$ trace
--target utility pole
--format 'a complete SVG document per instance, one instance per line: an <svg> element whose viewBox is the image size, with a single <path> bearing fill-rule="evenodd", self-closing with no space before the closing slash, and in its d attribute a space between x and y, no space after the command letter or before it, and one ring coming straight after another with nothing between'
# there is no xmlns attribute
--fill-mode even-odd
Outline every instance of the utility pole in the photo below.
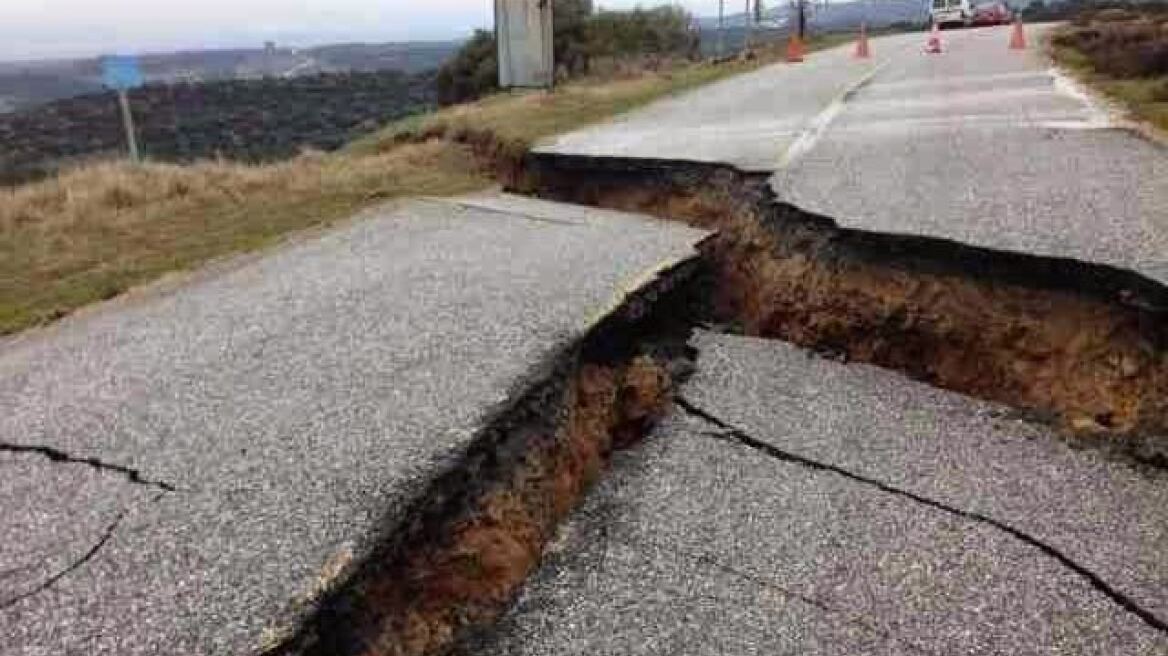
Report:
<svg viewBox="0 0 1168 656"><path fill-rule="evenodd" d="M748 52L751 50L752 32L752 21L751 0L745 0L745 9L744 13L745 27L744 52Z"/></svg>
<svg viewBox="0 0 1168 656"><path fill-rule="evenodd" d="M806 15L805 11L806 7L806 0L796 0L798 7L798 33L800 40L806 41Z"/></svg>
<svg viewBox="0 0 1168 656"><path fill-rule="evenodd" d="M724 8L725 0L719 0L718 28L717 45L717 55L720 59L724 54Z"/></svg>

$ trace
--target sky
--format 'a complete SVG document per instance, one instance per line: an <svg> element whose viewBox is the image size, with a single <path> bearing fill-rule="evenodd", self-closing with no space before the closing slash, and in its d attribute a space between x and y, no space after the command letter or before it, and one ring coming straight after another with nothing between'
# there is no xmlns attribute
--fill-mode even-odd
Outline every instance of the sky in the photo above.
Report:
<svg viewBox="0 0 1168 656"><path fill-rule="evenodd" d="M447 40L465 37L478 27L489 28L493 20L493 0L0 0L0 60L19 60L167 51L180 49L260 46L267 40L294 46L347 41L381 42L415 40ZM718 0L683 0L678 3L697 15L715 15ZM663 0L604 0L596 4L613 9L660 4ZM736 9L739 2L729 0Z"/></svg>

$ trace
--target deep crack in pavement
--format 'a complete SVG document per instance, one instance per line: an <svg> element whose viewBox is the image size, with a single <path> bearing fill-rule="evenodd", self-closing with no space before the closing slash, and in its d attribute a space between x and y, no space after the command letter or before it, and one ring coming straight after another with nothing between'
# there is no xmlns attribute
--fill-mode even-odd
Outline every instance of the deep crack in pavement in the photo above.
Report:
<svg viewBox="0 0 1168 656"><path fill-rule="evenodd" d="M26 445L10 443L0 443L0 452L40 455L54 462L86 465L98 470L115 472L122 475L132 484L154 487L167 492L178 492L178 487L164 481L145 478L138 469L107 462L95 457L83 457L73 456L61 450L45 446Z"/></svg>
<svg viewBox="0 0 1168 656"><path fill-rule="evenodd" d="M115 517L106 527L98 539L85 553L32 589L7 599L0 601L0 609L7 609L26 599L33 597L50 589L72 573L88 564L106 545L112 538L123 521L130 513L130 509L123 509ZM168 493L168 489L158 493L149 502L155 503Z"/></svg>
<svg viewBox="0 0 1168 656"><path fill-rule="evenodd" d="M1095 589L1107 596L1110 600L1141 619L1144 623L1168 636L1168 623L1143 607L1133 599L1113 587L1091 570L1077 562L1058 549L1040 539L1010 525L979 513L961 509L934 499L928 498L838 466L812 459L786 451L768 442L757 438L686 400L680 396L675 396L674 403L688 414L716 426L721 431L708 433L712 438L737 442L775 459L818 471L829 472L934 509L995 528L1041 551L1084 579Z"/></svg>
<svg viewBox="0 0 1168 656"><path fill-rule="evenodd" d="M811 350L896 370L932 385L1042 414L1084 443L1155 467L1168 464L1168 288L1135 272L1096 263L988 249L925 236L869 232L843 227L835 217L811 213L779 197L765 175L724 165L680 160L650 160L533 153L527 157L522 191L548 199L644 213L718 231L701 249L714 278L709 286L714 319L745 334L786 341Z"/></svg>

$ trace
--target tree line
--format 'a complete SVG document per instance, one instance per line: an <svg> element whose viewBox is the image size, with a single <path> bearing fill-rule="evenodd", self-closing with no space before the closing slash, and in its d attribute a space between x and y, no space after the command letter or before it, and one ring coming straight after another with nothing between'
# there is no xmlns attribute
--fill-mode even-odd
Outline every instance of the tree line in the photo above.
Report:
<svg viewBox="0 0 1168 656"><path fill-rule="evenodd" d="M688 57L696 56L699 44L698 37L691 29L692 16L680 7L667 5L646 9L639 8L628 11L594 10L592 0L553 0L553 48L557 79L564 79L589 73L594 62L601 58L615 58L644 55ZM455 55L439 69L436 79L438 102L447 105L472 100L497 89L497 46L493 32L479 29Z"/></svg>

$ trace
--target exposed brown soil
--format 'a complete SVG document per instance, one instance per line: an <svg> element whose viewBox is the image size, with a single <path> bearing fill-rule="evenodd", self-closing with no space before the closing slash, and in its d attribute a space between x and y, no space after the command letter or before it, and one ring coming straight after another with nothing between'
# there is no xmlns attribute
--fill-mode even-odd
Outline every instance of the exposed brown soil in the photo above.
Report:
<svg viewBox="0 0 1168 656"><path fill-rule="evenodd" d="M644 433L647 423L657 420L667 405L669 384L665 370L650 357L641 356L617 368L585 364L573 379L567 393L567 417L559 436L528 452L508 483L479 500L475 510L453 527L444 543L412 553L393 575L376 578L363 592L362 603L370 610L353 631L363 641L360 654L406 656L442 653L465 629L490 623L506 606L519 586L538 563L544 546L557 526L601 472L617 442L627 445Z"/></svg>
<svg viewBox="0 0 1168 656"><path fill-rule="evenodd" d="M917 271L868 262L824 261L808 253L776 247L774 236L746 224L712 245L711 252L722 278L720 303L725 315L738 319L746 333L775 338L898 370L946 388L1024 408L1052 411L1073 429L1115 435L1168 428L1168 366L1159 331L1146 324L1139 312L1119 311L1115 305L1067 293Z"/></svg>
<svg viewBox="0 0 1168 656"><path fill-rule="evenodd" d="M1116 446L1141 458L1164 461L1164 442L1148 435L1168 430L1168 351L1163 310L1147 307L1165 300L1150 285L1084 264L978 251L952 244L847 232L826 218L810 215L772 199L764 179L721 166L656 162L587 161L583 158L535 157L530 162L523 190L552 198L612 208L645 212L719 230L718 238L708 242L705 253L717 279L713 285L717 317L750 335L777 338L844 358L899 370L938 386L997 401L1052 418L1075 435L1088 435L1096 445Z"/></svg>

